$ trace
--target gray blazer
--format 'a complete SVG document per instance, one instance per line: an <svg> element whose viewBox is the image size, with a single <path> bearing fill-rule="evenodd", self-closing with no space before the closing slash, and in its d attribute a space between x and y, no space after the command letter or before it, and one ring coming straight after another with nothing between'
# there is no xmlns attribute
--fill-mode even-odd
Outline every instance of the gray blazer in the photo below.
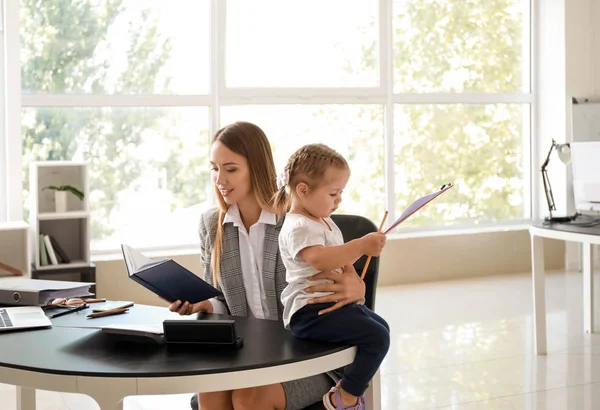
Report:
<svg viewBox="0 0 600 410"><path fill-rule="evenodd" d="M213 246L216 232L216 224L218 220L218 208L212 208L202 214L200 219L199 228L201 260L203 265L205 281L219 289L224 294L218 298L225 303L231 315L236 316L248 316L248 306L243 281L239 248L239 237L238 229L231 223L225 223L220 268L221 274L216 287L213 283L213 275L211 263ZM276 225L266 225L265 235L263 269L263 281L268 307L268 319L275 320L282 320L283 308L281 301L281 293L287 285L286 278L286 269L280 257L278 239L283 221L279 221Z"/></svg>

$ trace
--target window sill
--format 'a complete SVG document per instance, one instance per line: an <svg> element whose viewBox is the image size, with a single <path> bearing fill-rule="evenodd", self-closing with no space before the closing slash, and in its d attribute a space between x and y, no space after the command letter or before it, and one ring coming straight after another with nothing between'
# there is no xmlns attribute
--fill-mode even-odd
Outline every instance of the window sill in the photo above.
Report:
<svg viewBox="0 0 600 410"><path fill-rule="evenodd" d="M532 222L524 220L511 223L470 226L466 227L438 227L427 229L428 228L399 229L389 235L389 240L400 239L416 238L444 236L466 235L499 232L504 232L528 230L531 223Z"/></svg>
<svg viewBox="0 0 600 410"><path fill-rule="evenodd" d="M501 224L492 224L485 226L480 225L467 227L452 227L442 228L438 227L429 229L425 228L403 229L399 229L388 236L390 241L414 238L421 238L445 236L466 235L499 232L524 231L529 230L530 221L524 220L511 223ZM199 245L182 245L180 246L155 248L147 249L139 249L144 255L150 258L167 258L177 256L199 255ZM92 252L91 258L92 262L106 262L122 260L123 256L120 250L108 251Z"/></svg>

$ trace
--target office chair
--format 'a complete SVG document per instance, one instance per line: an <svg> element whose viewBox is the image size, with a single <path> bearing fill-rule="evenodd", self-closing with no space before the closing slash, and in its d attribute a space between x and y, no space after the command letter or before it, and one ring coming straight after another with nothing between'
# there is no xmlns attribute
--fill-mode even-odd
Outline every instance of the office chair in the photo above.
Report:
<svg viewBox="0 0 600 410"><path fill-rule="evenodd" d="M370 220L364 217L355 215L334 214L331 217L336 224L340 229L344 238L344 242L359 238L373 232L377 232L377 226ZM370 262L364 280L366 288L365 301L365 306L372 310L374 310L378 277L379 263L379 257L373 257ZM354 267L358 274L361 274L368 256L364 255L354 263Z"/></svg>
<svg viewBox="0 0 600 410"><path fill-rule="evenodd" d="M365 217L354 215L335 214L330 216L340 229L344 238L344 242L359 238L367 234L377 231L377 226L371 221ZM377 283L378 279L379 257L373 257L370 262L364 280L366 288L365 295L365 304L369 309L374 310ZM361 274L368 256L364 255L354 263L354 267L358 274ZM325 410L323 403L316 403L302 410Z"/></svg>
<svg viewBox="0 0 600 410"><path fill-rule="evenodd" d="M369 233L376 232L378 227L371 221L365 217L354 215L335 214L330 216L341 231L345 242L361 237ZM379 258L374 256L371 260L364 279L366 288L365 295L365 304L369 309L374 310L377 283L378 279ZM354 263L354 267L358 274L360 275L364 267L367 257L364 255ZM316 403L302 410L323 410L325 409L322 403ZM197 399L197 395L194 395L191 402L192 409L198 409Z"/></svg>

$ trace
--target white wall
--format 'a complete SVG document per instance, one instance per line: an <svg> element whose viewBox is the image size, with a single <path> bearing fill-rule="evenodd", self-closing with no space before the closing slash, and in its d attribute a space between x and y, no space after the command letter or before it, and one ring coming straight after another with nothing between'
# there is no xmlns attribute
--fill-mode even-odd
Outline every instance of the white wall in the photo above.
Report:
<svg viewBox="0 0 600 410"><path fill-rule="evenodd" d="M531 272L530 236L526 229L494 232L443 235L432 237L418 237L399 239L390 239L381 257L379 273L379 286L386 286L469 277L477 277L513 273ZM165 302L129 278L122 260L113 261L96 261L97 296L115 300L131 300L137 303L165 306ZM548 270L555 270L564 268L564 247L562 241L545 240L545 265ZM198 275L202 270L198 254L176 256L172 258ZM59 278L65 280L77 280L77 277L66 276Z"/></svg>
<svg viewBox="0 0 600 410"><path fill-rule="evenodd" d="M598 23L600 16L600 0L567 0L565 6L566 58L565 62L566 72L566 91L567 97L589 97L600 96L600 74L597 70L600 59L600 29ZM568 268L579 267L579 245L567 244L566 253L567 260L566 264ZM575 209L573 200L572 175L570 167L567 172L567 206L569 214L575 213ZM567 109L567 140L572 141L589 140L589 137L573 135L572 130L572 110ZM595 246L596 257L600 253Z"/></svg>
<svg viewBox="0 0 600 410"><path fill-rule="evenodd" d="M537 84L538 98L537 120L539 133L534 149L538 163L535 169L539 169L553 138L558 142L574 141L572 131L571 98L600 96L600 33L600 0L538 0L537 4L539 17L536 25L538 78ZM575 213L572 188L572 178L570 168L564 166L554 153L548 170L552 186L557 210L555 215L569 215ZM578 268L579 254L579 247L575 244L566 244L566 268ZM539 199L536 207L539 217L547 216L548 212L539 171L534 175L539 183Z"/></svg>

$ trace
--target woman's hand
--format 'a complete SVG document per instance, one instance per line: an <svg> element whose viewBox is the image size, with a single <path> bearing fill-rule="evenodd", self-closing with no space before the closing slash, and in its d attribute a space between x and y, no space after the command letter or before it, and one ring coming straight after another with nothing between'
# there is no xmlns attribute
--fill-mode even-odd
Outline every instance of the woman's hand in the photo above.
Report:
<svg viewBox="0 0 600 410"><path fill-rule="evenodd" d="M364 281L360 278L352 265L348 265L344 267L342 274L334 272L320 272L309 279L312 280L329 279L334 283L312 285L304 290L309 293L318 292L333 292L331 295L310 299L309 304L336 302L334 305L319 312L319 315L331 312L340 308L348 304L356 302L364 299L366 290Z"/></svg>
<svg viewBox="0 0 600 410"><path fill-rule="evenodd" d="M211 302L207 300L193 304L191 304L187 301L183 303L181 301L177 300L168 307L171 312L176 312L180 315L190 315L196 313L202 312L209 313L213 313L213 306Z"/></svg>

